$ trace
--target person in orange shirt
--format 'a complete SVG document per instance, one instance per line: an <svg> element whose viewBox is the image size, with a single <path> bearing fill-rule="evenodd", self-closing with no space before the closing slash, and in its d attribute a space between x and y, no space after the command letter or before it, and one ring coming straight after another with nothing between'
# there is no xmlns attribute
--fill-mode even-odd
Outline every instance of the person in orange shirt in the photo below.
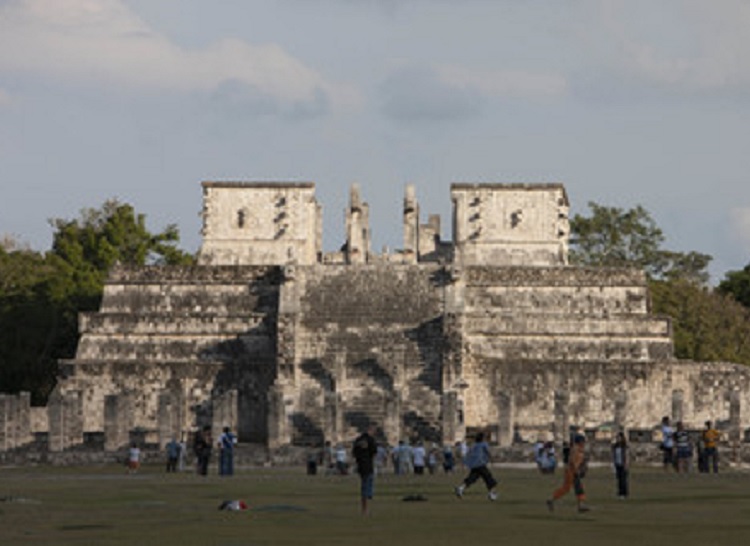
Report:
<svg viewBox="0 0 750 546"><path fill-rule="evenodd" d="M702 438L705 450L704 454L705 460L705 468L708 473L709 464L711 460L714 473L718 473L718 458L717 443L720 437L720 433L712 427L711 421L705 421L705 428L702 434Z"/></svg>
<svg viewBox="0 0 750 546"><path fill-rule="evenodd" d="M585 451L585 443L586 439L584 435L580 434L575 436L564 478L562 486L555 490L551 498L547 500L547 506L550 512L554 511L554 502L569 492L571 488L574 488L577 501L577 508L579 512L586 512L591 509L585 504L585 493L582 481L587 469L587 465Z"/></svg>

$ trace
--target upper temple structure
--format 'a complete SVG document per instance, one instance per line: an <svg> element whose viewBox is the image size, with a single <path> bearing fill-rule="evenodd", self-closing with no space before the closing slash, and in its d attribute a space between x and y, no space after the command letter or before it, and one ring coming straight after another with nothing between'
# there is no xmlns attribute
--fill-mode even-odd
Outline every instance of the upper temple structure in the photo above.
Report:
<svg viewBox="0 0 750 546"><path fill-rule="evenodd" d="M358 186L353 186L345 213L344 240L338 252L323 252L322 212L313 183L243 182L203 182L203 242L194 267L117 268L109 273L99 311L80 315L80 342L74 359L62 361L58 384L45 408L30 408L27 394L0 396L0 451L10 452L43 441L50 453L66 453L94 445L104 452L115 452L135 439L154 446L188 435L203 425L236 429L241 443L258 444L274 453L281 447L347 441L372 423L391 444L403 439L452 443L479 429L487 432L497 446L510 446L548 435L562 442L572 426L594 432L617 427L627 430L633 440L651 437L663 415L697 429L709 418L750 458L745 442L750 421L750 374L746 367L728 363L696 363L674 359L670 318L650 314L647 278L640 270L578 267L568 264L569 200L562 184L452 184L452 238L443 241L440 216L430 215L423 224L415 188L407 185L403 199L403 248L388 254L372 253L369 208Z"/></svg>

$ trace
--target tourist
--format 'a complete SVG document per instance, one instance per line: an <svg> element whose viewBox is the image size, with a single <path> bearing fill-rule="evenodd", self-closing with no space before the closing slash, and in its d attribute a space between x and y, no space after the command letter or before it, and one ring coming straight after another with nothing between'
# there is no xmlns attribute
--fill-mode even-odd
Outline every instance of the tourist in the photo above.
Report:
<svg viewBox="0 0 750 546"><path fill-rule="evenodd" d="M179 443L179 449L178 469L181 473L185 470L187 462L187 448L185 440L183 435Z"/></svg>
<svg viewBox="0 0 750 546"><path fill-rule="evenodd" d="M208 467L212 448L211 433L211 427L207 425L200 431L196 432L194 440L193 448L196 458L196 467L198 475L206 476L208 472Z"/></svg>
<svg viewBox="0 0 750 546"><path fill-rule="evenodd" d="M442 458L442 462L443 468L445 473L452 473L454 469L455 461L453 450L449 444L445 444L443 447Z"/></svg>
<svg viewBox="0 0 750 546"><path fill-rule="evenodd" d="M676 450L676 468L678 473L688 473L692 456L692 447L689 433L684 428L682 421L679 421L676 426L676 430L674 434L674 443Z"/></svg>
<svg viewBox="0 0 750 546"><path fill-rule="evenodd" d="M710 467L714 473L718 473L719 469L718 452L718 448L717 444L721 434L713 427L711 421L706 421L704 430L702 433L702 438L704 446L705 467L705 471L708 472Z"/></svg>
<svg viewBox="0 0 750 546"><path fill-rule="evenodd" d="M410 445L404 440L400 440L397 450L398 475L403 475L410 474L413 469L413 460L412 462L413 451Z"/></svg>
<svg viewBox="0 0 750 546"><path fill-rule="evenodd" d="M389 446L385 445L382 443L378 443L377 448L375 459L375 471L376 475L383 475L387 466L389 455Z"/></svg>
<svg viewBox="0 0 750 546"><path fill-rule="evenodd" d="M427 466L428 470L431 475L435 473L438 466L438 462L439 456L440 451L437 444L433 442L432 446L428 452L427 461Z"/></svg>
<svg viewBox="0 0 750 546"><path fill-rule="evenodd" d="M534 460L538 469L540 473L543 473L542 463L542 459L545 445L541 439L538 439L535 443L533 447Z"/></svg>
<svg viewBox="0 0 750 546"><path fill-rule="evenodd" d="M662 437L661 449L663 453L663 467L665 471L669 471L671 466L677 469L675 465L676 461L674 455L674 430L671 426L669 417L665 416L662 419L661 427Z"/></svg>
<svg viewBox="0 0 750 546"><path fill-rule="evenodd" d="M586 436L581 434L576 434L574 439L562 486L555 490L552 497L547 500L547 506L550 512L554 511L554 503L570 491L573 486L576 497L577 503L577 508L579 512L586 512L591 509L585 504L585 492L582 480L586 473L587 469L587 462L585 450Z"/></svg>
<svg viewBox="0 0 750 546"><path fill-rule="evenodd" d="M612 446L612 453L613 463L615 471L617 484L617 496L621 499L626 499L629 495L629 486L628 482L629 474L629 466L630 460L627 441L624 432L620 431L617 436L615 441Z"/></svg>
<svg viewBox="0 0 750 546"><path fill-rule="evenodd" d="M417 475L423 475L426 464L426 451L422 442L419 442L412 450L412 456L414 472Z"/></svg>
<svg viewBox="0 0 750 546"><path fill-rule="evenodd" d="M178 460L180 456L181 449L179 444L174 437L166 445L167 462L166 471L169 472L176 472Z"/></svg>
<svg viewBox="0 0 750 546"><path fill-rule="evenodd" d="M458 459L462 467L466 468L465 458L467 457L468 451L468 446L465 439L457 443Z"/></svg>
<svg viewBox="0 0 750 546"><path fill-rule="evenodd" d="M345 448L343 444L339 443L336 447L335 456L336 473L340 475L348 475L348 466L347 453Z"/></svg>
<svg viewBox="0 0 750 546"><path fill-rule="evenodd" d="M336 450L330 441L325 441L324 445L323 460L326 475L334 474L336 470Z"/></svg>
<svg viewBox="0 0 750 546"><path fill-rule="evenodd" d="M223 476L231 476L234 472L234 466L233 462L234 450L237 440L235 435L231 433L230 428L225 426L217 444L220 451L219 456L219 474Z"/></svg>
<svg viewBox="0 0 750 546"><path fill-rule="evenodd" d="M377 446L374 439L375 427L371 425L366 431L356 438L352 449L352 453L357 465L357 472L360 477L360 487L361 509L362 515L369 515L369 509L368 502L373 499L374 489L374 458L377 453Z"/></svg>
<svg viewBox="0 0 750 546"><path fill-rule="evenodd" d="M138 472L140 466L140 462L141 452L136 443L132 443L129 449L128 456L128 473L132 474Z"/></svg>
<svg viewBox="0 0 750 546"><path fill-rule="evenodd" d="M539 464L541 473L546 474L554 474L557 464L556 453L554 443L550 441L545 443L541 452Z"/></svg>
<svg viewBox="0 0 750 546"><path fill-rule="evenodd" d="M317 473L318 465L320 464L322 457L321 451L315 447L314 443L311 443L308 448L306 459L306 471L307 475L316 475Z"/></svg>
<svg viewBox="0 0 750 546"><path fill-rule="evenodd" d="M475 441L471 448L463 459L463 463L469 470L469 474L460 485L455 488L455 493L458 498L462 498L465 491L469 487L480 478L482 478L487 488L489 500L493 501L497 499L497 494L495 490L497 482L488 468L491 459L489 445L484 440L484 433L480 432L475 436Z"/></svg>

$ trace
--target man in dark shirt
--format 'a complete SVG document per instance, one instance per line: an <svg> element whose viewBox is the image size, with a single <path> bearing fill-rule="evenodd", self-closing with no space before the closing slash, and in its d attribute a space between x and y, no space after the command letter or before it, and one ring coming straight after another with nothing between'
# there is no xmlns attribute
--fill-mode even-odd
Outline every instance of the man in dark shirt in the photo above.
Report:
<svg viewBox="0 0 750 546"><path fill-rule="evenodd" d="M361 509L363 515L368 515L368 501L373 498L374 486L374 458L377 452L377 446L373 436L375 432L375 427L371 424L367 430L355 439L352 451L352 454L356 462L357 470L361 480Z"/></svg>

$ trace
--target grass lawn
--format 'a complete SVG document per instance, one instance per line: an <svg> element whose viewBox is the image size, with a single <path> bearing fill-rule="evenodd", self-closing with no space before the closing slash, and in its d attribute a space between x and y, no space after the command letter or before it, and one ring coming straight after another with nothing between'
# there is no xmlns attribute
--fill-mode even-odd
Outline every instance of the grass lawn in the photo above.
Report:
<svg viewBox="0 0 750 546"><path fill-rule="evenodd" d="M174 545L358 545L377 544L385 546L514 544L518 546L582 544L640 546L673 544L702 546L719 544L729 546L750 544L750 474L734 471L717 475L675 476L654 468L634 468L631 477L632 498L623 502L614 497L614 477L608 468L593 468L585 481L592 513L577 515L572 494L558 502L555 513L549 514L544 502L563 476L542 476L531 470L496 468L492 470L500 482L500 500L490 503L481 482L469 489L461 501L451 491L463 474L397 477L390 474L377 479L373 514L365 519L359 514L357 477L306 476L302 468L240 469L234 477L222 479L216 476L203 478L187 473L166 475L161 466L145 466L138 475L127 475L120 466L79 468L2 468L0 472L0 546L28 544L81 545L137 544L165 546ZM245 512L218 511L221 500L244 499L252 508ZM420 493L427 502L403 502L403 496Z"/></svg>

